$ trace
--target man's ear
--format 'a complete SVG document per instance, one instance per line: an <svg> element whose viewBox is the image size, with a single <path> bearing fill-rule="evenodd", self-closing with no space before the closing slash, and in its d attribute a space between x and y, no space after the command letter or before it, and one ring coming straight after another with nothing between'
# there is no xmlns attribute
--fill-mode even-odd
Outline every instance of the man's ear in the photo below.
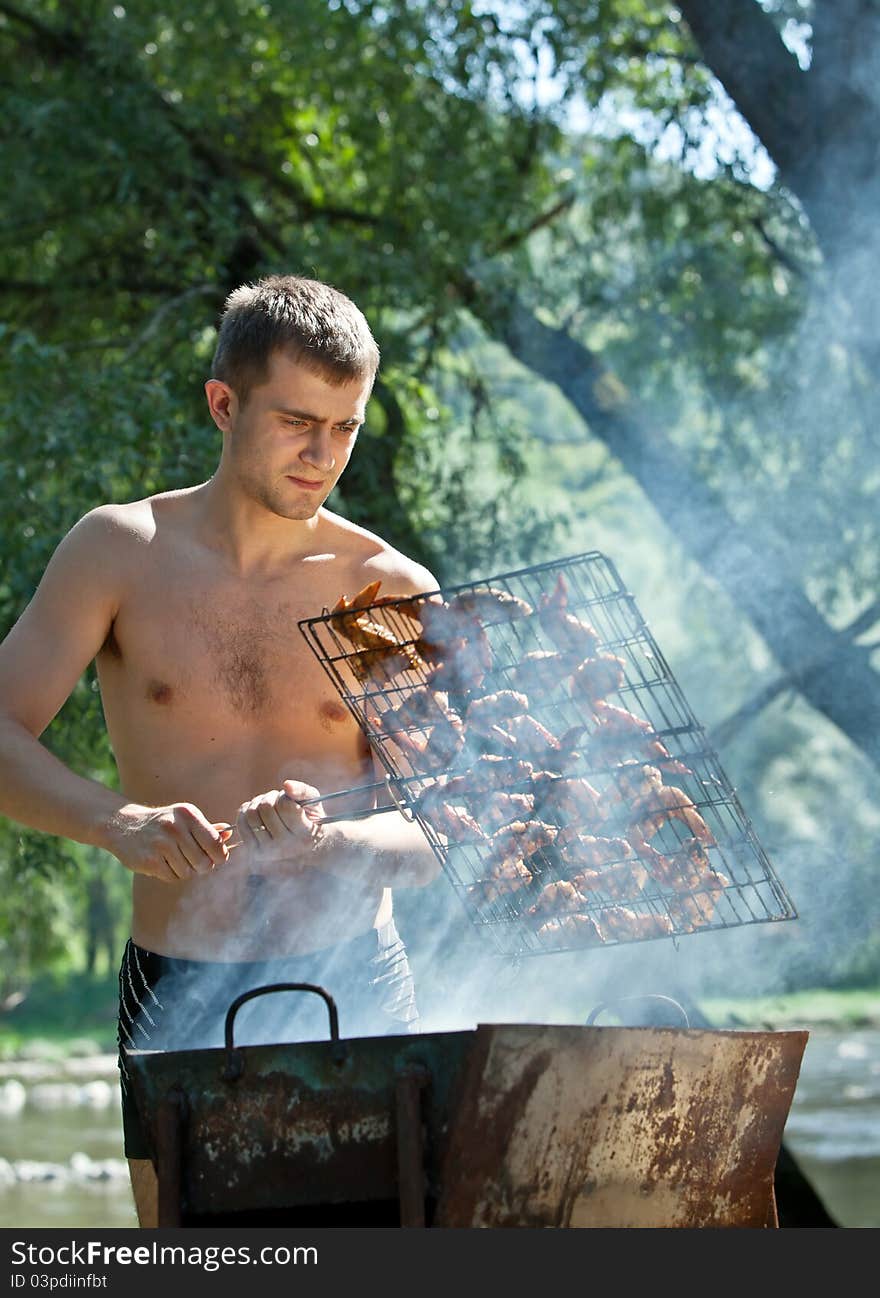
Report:
<svg viewBox="0 0 880 1298"><path fill-rule="evenodd" d="M233 423L238 410L238 400L234 391L229 385L221 380L211 378L205 382L205 392L211 417L219 429L224 432L229 431Z"/></svg>

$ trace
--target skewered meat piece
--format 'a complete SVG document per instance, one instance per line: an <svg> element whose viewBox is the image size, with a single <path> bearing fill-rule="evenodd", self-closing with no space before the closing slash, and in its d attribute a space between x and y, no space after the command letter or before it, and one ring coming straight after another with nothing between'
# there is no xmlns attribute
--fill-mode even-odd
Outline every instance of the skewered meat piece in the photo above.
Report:
<svg viewBox="0 0 880 1298"><path fill-rule="evenodd" d="M574 671L571 681L571 693L573 698L585 697L594 709L597 702L623 685L625 680L625 660L617 655L609 653L602 653L584 659Z"/></svg>
<svg viewBox="0 0 880 1298"><path fill-rule="evenodd" d="M492 831L515 820L527 820L534 812L534 796L523 793L494 792L488 795L469 797L470 808L480 824Z"/></svg>
<svg viewBox="0 0 880 1298"><path fill-rule="evenodd" d="M473 795L508 789L513 785L523 783L531 777L534 768L531 763L518 758L486 754L479 757L472 765L466 775L462 776L463 786Z"/></svg>
<svg viewBox="0 0 880 1298"><path fill-rule="evenodd" d="M422 627L422 635L425 640L443 646L462 638L469 638L483 628L474 614L441 600L425 601L420 610L420 619Z"/></svg>
<svg viewBox="0 0 880 1298"><path fill-rule="evenodd" d="M474 622L475 632L467 637L459 637L444 644L435 643L421 638L416 641L415 650L429 664L428 683L435 688L460 693L467 693L479 689L492 665L492 653L488 638L480 625Z"/></svg>
<svg viewBox="0 0 880 1298"><path fill-rule="evenodd" d="M583 657L594 654L600 642L600 635L590 623L579 619L568 611L568 589L561 573L552 593L541 595L538 617L542 627L556 646L562 650L576 650Z"/></svg>
<svg viewBox="0 0 880 1298"><path fill-rule="evenodd" d="M501 896L517 891L531 882L533 876L521 858L514 857L494 864L491 874L485 879L479 881L468 888L468 895L479 901L488 902L496 900Z"/></svg>
<svg viewBox="0 0 880 1298"><path fill-rule="evenodd" d="M667 914L638 914L627 907L617 906L604 909L599 916L599 925L606 938L611 937L620 940L647 938L669 935L674 931L672 922Z"/></svg>
<svg viewBox="0 0 880 1298"><path fill-rule="evenodd" d="M527 858L539 850L552 844L558 832L556 828L539 821L516 821L495 831L489 840L490 848L489 862L506 861L513 858Z"/></svg>
<svg viewBox="0 0 880 1298"><path fill-rule="evenodd" d="M448 704L448 697L445 693L428 689L417 689L408 694L398 705L383 714L383 721L386 732L391 729L416 727L435 724L450 717L452 711Z"/></svg>
<svg viewBox="0 0 880 1298"><path fill-rule="evenodd" d="M529 651L507 671L506 684L516 690L534 694L539 697L546 698L556 686L568 676L572 674L582 659L580 654L573 652L564 653L545 650Z"/></svg>
<svg viewBox="0 0 880 1298"><path fill-rule="evenodd" d="M728 881L722 875L713 881L705 880L705 890L692 894L675 896L668 900L669 911L674 921L683 932L692 932L711 923L723 888Z"/></svg>
<svg viewBox="0 0 880 1298"><path fill-rule="evenodd" d="M448 600L449 608L486 620L510 622L531 615L533 611L532 607L528 602L501 589L491 587L458 593Z"/></svg>
<svg viewBox="0 0 880 1298"><path fill-rule="evenodd" d="M450 842L467 844L485 841L486 836L479 824L462 808L450 806L444 803L438 803L432 808L429 819L437 832L445 835Z"/></svg>
<svg viewBox="0 0 880 1298"><path fill-rule="evenodd" d="M576 760L577 755L574 751L575 744L584 730L583 726L570 727L560 739L529 714L524 714L513 718L498 727L503 741L513 747L526 758L555 766Z"/></svg>
<svg viewBox="0 0 880 1298"><path fill-rule="evenodd" d="M633 860L636 854L626 839L619 837L605 837L582 834L569 830L560 834L557 841L561 857L566 864L573 867L599 870L608 865L621 861Z"/></svg>
<svg viewBox="0 0 880 1298"><path fill-rule="evenodd" d="M595 921L588 915L576 913L558 916L544 923L537 931L538 938L556 941L563 940L579 945L599 945L606 941Z"/></svg>
<svg viewBox="0 0 880 1298"><path fill-rule="evenodd" d="M599 699L595 703L593 712L599 725L590 738L589 752L591 756L610 763L636 755L662 766L668 773L691 774L690 769L672 756L660 739L650 722L625 709Z"/></svg>
<svg viewBox="0 0 880 1298"><path fill-rule="evenodd" d="M573 883L565 881L556 881L548 884L543 887L534 904L527 909L526 913L531 917L545 919L549 917L583 910L587 902Z"/></svg>
<svg viewBox="0 0 880 1298"><path fill-rule="evenodd" d="M431 728L431 732L427 739L398 730L390 734L382 718L376 715L370 718L372 724L381 734L386 734L408 759L414 771L437 771L448 766L464 745L464 725L452 710Z"/></svg>
<svg viewBox="0 0 880 1298"><path fill-rule="evenodd" d="M676 852L662 854L653 849L649 852L640 854L653 878L676 891L688 891L701 886L714 887L715 881L721 880L724 887L730 882L725 876L715 871L703 846L696 838L691 838Z"/></svg>
<svg viewBox="0 0 880 1298"><path fill-rule="evenodd" d="M554 775L547 771L538 771L532 777L532 785L535 795L537 812L543 818L575 826L601 823L606 817L602 796L585 778L566 777Z"/></svg>
<svg viewBox="0 0 880 1298"><path fill-rule="evenodd" d="M599 870L590 870L572 876L572 880L581 891L601 891L616 901L635 900L649 880L649 873L642 863L635 857L631 860L626 860Z"/></svg>
<svg viewBox="0 0 880 1298"><path fill-rule="evenodd" d="M347 660L357 680L363 684L373 683L381 688L392 683L405 672L416 672L421 676L427 673L428 667L411 646L407 645L401 648L390 646L364 651L350 655Z"/></svg>
<svg viewBox="0 0 880 1298"><path fill-rule="evenodd" d="M651 839L665 822L671 819L678 819L686 825L692 835L707 846L715 845L716 841L709 827L697 811L693 802L681 788L664 785L662 772L657 767L635 764L628 769L624 769L619 779L622 792L633 799L630 810L633 818L631 843L639 852L639 843Z"/></svg>
<svg viewBox="0 0 880 1298"><path fill-rule="evenodd" d="M355 596L349 597L342 595L330 611L331 615L349 610L360 610L372 604L381 586L381 580L376 580L362 588Z"/></svg>
<svg viewBox="0 0 880 1298"><path fill-rule="evenodd" d="M528 708L528 699L526 695L512 690L500 690L480 698L473 699L468 706L465 715L465 720L469 727L479 734L484 734L493 726L526 713Z"/></svg>

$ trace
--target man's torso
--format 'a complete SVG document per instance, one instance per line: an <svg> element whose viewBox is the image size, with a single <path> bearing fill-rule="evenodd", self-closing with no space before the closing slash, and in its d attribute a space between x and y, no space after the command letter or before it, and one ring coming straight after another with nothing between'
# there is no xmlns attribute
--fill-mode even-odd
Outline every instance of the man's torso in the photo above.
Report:
<svg viewBox="0 0 880 1298"><path fill-rule="evenodd" d="M139 511L130 582L106 641L96 660L106 722L125 797L152 807L190 801L212 822L232 822L241 803L294 777L329 792L367 785L376 779L368 744L297 626L300 619L318 615L343 593L351 594L387 569L387 546L329 514L316 531L314 552L295 559L281 575L242 577L191 535L188 493L177 493L124 508ZM294 876L279 864L254 874L233 850L228 865L190 882L167 884L140 874L134 877L132 938L142 947L181 958L242 960L301 953L351 938L391 918L391 891L312 870ZM333 800L332 812L351 812L371 804L371 793Z"/></svg>

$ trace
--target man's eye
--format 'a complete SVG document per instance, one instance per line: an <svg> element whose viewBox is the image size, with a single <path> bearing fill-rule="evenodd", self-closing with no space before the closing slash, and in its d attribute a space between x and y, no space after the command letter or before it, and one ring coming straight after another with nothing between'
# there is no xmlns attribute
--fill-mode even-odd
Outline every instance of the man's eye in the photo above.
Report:
<svg viewBox="0 0 880 1298"><path fill-rule="evenodd" d="M297 419L289 418L284 421L288 426L295 427L299 428L305 426L305 421Z"/></svg>

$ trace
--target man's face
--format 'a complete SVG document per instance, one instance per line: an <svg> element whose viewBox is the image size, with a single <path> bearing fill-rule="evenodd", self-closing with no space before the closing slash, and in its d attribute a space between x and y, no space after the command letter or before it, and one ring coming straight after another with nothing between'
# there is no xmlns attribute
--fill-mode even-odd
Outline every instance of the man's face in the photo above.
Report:
<svg viewBox="0 0 880 1298"><path fill-rule="evenodd" d="M325 501L348 463L372 387L368 378L336 386L293 361L282 351L271 355L266 382L252 389L243 408L235 403L230 421L228 455L239 486L253 499L278 516L293 520L310 520Z"/></svg>

